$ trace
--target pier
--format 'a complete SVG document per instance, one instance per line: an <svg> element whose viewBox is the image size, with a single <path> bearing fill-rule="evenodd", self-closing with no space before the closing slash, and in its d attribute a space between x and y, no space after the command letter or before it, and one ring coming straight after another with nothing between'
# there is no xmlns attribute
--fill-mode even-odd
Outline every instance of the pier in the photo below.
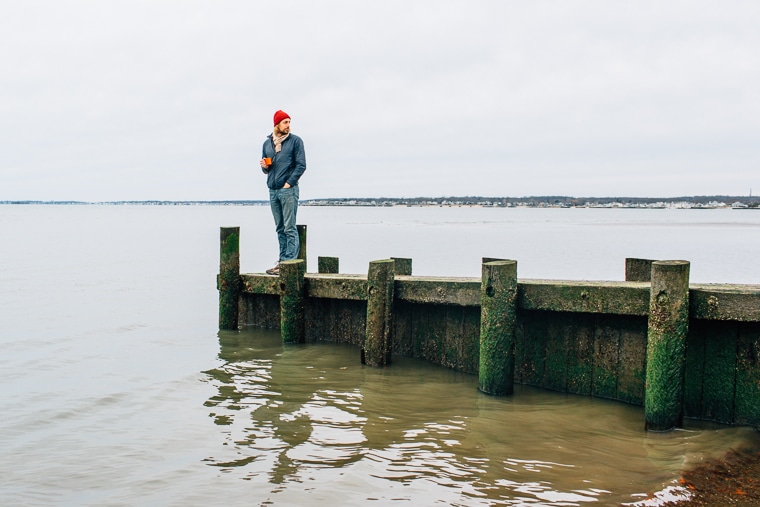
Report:
<svg viewBox="0 0 760 507"><path fill-rule="evenodd" d="M518 260L483 258L481 278L421 277L412 275L412 259L398 258L371 260L366 274L339 274L339 258L318 256L317 273L306 271L307 226L299 226L302 258L281 263L280 276L239 272L239 227L220 229L219 328L236 329L250 326L280 330L284 344L317 341L355 344L361 352L357 360L372 367L390 367L394 355L410 356L478 376L478 390L496 396L510 396L515 382L557 391L611 399L644 407L646 429L664 432L681 425L684 418L760 427L760 285L690 284L688 260L625 259L623 281L574 281L518 279Z"/></svg>

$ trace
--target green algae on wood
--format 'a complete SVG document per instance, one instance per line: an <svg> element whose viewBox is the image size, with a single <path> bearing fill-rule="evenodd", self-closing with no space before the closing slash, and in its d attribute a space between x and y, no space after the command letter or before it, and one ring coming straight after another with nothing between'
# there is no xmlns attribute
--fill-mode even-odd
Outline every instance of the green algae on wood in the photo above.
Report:
<svg viewBox="0 0 760 507"><path fill-rule="evenodd" d="M516 359L516 377L520 383L540 387L544 387L545 365L546 352L548 339L545 329L549 313L542 311L526 311L518 313L518 325L516 335L515 355Z"/></svg>
<svg viewBox="0 0 760 507"><path fill-rule="evenodd" d="M595 324L594 330L593 371L593 396L611 399L616 399L618 380L618 372L620 341L620 333L610 318L606 316L602 316Z"/></svg>
<svg viewBox="0 0 760 507"><path fill-rule="evenodd" d="M546 324L546 331L545 368L543 382L543 387L553 390L564 392L567 386L567 368L569 352L567 339L568 337L563 325L568 319L566 313L560 313L548 320Z"/></svg>
<svg viewBox="0 0 760 507"><path fill-rule="evenodd" d="M305 319L304 312L305 286L304 282L305 268L305 262L300 259L280 261L280 273L279 277L281 292L280 300L281 316L280 320L282 341L287 344L298 343L303 343L305 335Z"/></svg>
<svg viewBox="0 0 760 507"><path fill-rule="evenodd" d="M651 266L654 261L649 259L630 258L626 258L625 263L625 280L635 282L651 282Z"/></svg>
<svg viewBox="0 0 760 507"><path fill-rule="evenodd" d="M279 291L277 295L267 294L250 294L243 292L240 296L239 312L238 319L238 327L244 327L251 326L266 329L274 329L279 330L281 326L281 316Z"/></svg>
<svg viewBox="0 0 760 507"><path fill-rule="evenodd" d="M393 309L393 354L422 358L436 364L471 374L477 374L478 369L479 351L480 307L459 306L444 304L410 302L399 298L397 294ZM397 279L395 286L397 292L399 284Z"/></svg>
<svg viewBox="0 0 760 507"><path fill-rule="evenodd" d="M325 274L335 274L339 273L339 257L330 257L318 256L318 273Z"/></svg>
<svg viewBox="0 0 760 507"><path fill-rule="evenodd" d="M367 279L367 313L365 341L362 353L363 363L372 366L385 366L390 362L391 348L391 335L393 327L394 271L394 260L389 259L370 262Z"/></svg>
<svg viewBox="0 0 760 507"><path fill-rule="evenodd" d="M303 260L304 265L303 269L305 274L307 271L307 225L296 225L297 230L299 239L299 251L297 259Z"/></svg>
<svg viewBox="0 0 760 507"><path fill-rule="evenodd" d="M681 425L683 416L683 390L686 340L689 320L689 277L690 263L686 261L657 261L652 264L652 275L650 305L648 323L645 398L645 418L647 430L666 431Z"/></svg>
<svg viewBox="0 0 760 507"><path fill-rule="evenodd" d="M394 268L396 276L412 276L412 258L406 258L390 257L396 263Z"/></svg>
<svg viewBox="0 0 760 507"><path fill-rule="evenodd" d="M518 298L518 307L527 310L546 310L558 312L606 313L622 315L647 315L649 302L649 285L641 282L602 282L542 280L525 280L520 283Z"/></svg>
<svg viewBox="0 0 760 507"><path fill-rule="evenodd" d="M511 260L486 262L482 266L481 297L481 317L478 389L485 393L495 395L508 395L513 393L514 385L515 351L515 334L517 322L517 262Z"/></svg>
<svg viewBox="0 0 760 507"><path fill-rule="evenodd" d="M263 294L280 296L280 287L279 278L270 275L258 274L240 274L241 286L242 293L255 294Z"/></svg>
<svg viewBox="0 0 760 507"><path fill-rule="evenodd" d="M731 423L734 418L734 397L736 378L737 322L730 326L718 321L703 321L695 325L690 325L686 347L686 359L684 379L684 416L723 423Z"/></svg>
<svg viewBox="0 0 760 507"><path fill-rule="evenodd" d="M305 342L321 342L348 343L359 347L363 346L366 323L366 302L354 300L341 300L329 298L307 298L305 310Z"/></svg>
<svg viewBox="0 0 760 507"><path fill-rule="evenodd" d="M643 407L645 399L645 386L648 323L645 317L629 317L618 320L617 326L620 332L619 341L620 346L619 353L618 385L616 399Z"/></svg>
<svg viewBox="0 0 760 507"><path fill-rule="evenodd" d="M594 359L594 316L590 314L573 315L573 322L566 328L568 348L568 353L566 373L566 392L591 396L593 387Z"/></svg>
<svg viewBox="0 0 760 507"><path fill-rule="evenodd" d="M306 274L306 286L307 296L311 298L325 298L345 300L356 300L367 301L367 279L366 275L324 274Z"/></svg>
<svg viewBox="0 0 760 507"><path fill-rule="evenodd" d="M691 286L690 295L690 317L699 319L720 320L728 320L748 322L757 322L760 318L760 286L754 285L708 284L696 284Z"/></svg>
<svg viewBox="0 0 760 507"><path fill-rule="evenodd" d="M428 277L400 278L395 281L395 295L396 299L417 303L465 306L480 306L480 281L473 279Z"/></svg>
<svg viewBox="0 0 760 507"><path fill-rule="evenodd" d="M700 419L713 421L721 423L731 423L734 418L734 397L736 378L736 367L737 331L725 326L721 326L715 321L706 326L700 326L701 331L706 334L705 343L705 359L702 396L702 413Z"/></svg>
<svg viewBox="0 0 760 507"><path fill-rule="evenodd" d="M224 330L237 329L238 325L238 310L240 290L240 274L239 243L240 227L222 227L220 231L220 271L218 279L219 297L219 328Z"/></svg>
<svg viewBox="0 0 760 507"><path fill-rule="evenodd" d="M737 352L736 386L735 401L735 424L751 424L760 430L760 321L750 323L740 323Z"/></svg>

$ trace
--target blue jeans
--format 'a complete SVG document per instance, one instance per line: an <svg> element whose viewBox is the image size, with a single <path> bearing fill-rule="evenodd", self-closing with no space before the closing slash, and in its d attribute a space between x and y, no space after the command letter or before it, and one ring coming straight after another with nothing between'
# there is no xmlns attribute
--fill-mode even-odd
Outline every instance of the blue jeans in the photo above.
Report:
<svg viewBox="0 0 760 507"><path fill-rule="evenodd" d="M299 195L299 190L297 185L289 188L270 189L270 205L274 220L279 243L279 261L297 259L300 245L298 232L296 226L296 217Z"/></svg>

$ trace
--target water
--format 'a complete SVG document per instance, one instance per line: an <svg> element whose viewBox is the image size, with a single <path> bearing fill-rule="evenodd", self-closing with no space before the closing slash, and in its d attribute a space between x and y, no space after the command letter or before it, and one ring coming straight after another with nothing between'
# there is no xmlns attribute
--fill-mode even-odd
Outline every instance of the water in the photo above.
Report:
<svg viewBox="0 0 760 507"><path fill-rule="evenodd" d="M353 347L323 344L283 348L276 333L261 331L217 332L218 227L242 225L242 270L263 271L276 257L276 246L267 207L31 206L0 206L0 381L3 403L0 419L0 505L13 506L364 505L616 505L639 500L674 483L681 468L734 447L760 444L755 430L697 425L665 435L644 433L640 407L519 387L514 397L499 399L477 393L477 378L401 357L385 370L362 367ZM528 210L460 208L301 208L299 221L309 225L309 265L316 266L316 255L340 256L342 272L365 272L368 261L389 256L413 257L415 274L479 276L480 256L516 258L521 278L623 279L624 257L685 258L692 261L692 281L760 283L760 267L749 259L760 250L760 212L723 210Z"/></svg>
<svg viewBox="0 0 760 507"><path fill-rule="evenodd" d="M311 207L300 210L299 221L309 224L309 256L323 255L340 257L341 272L366 273L369 260L393 257L408 257L413 259L414 274L480 277L482 256L518 260L518 278L562 279L623 280L625 257L657 259L682 259L691 261L691 281L699 283L729 283L760 284L760 266L756 261L760 248L760 211L749 210L613 209L576 208L569 209L489 208L381 208L369 209L336 207L325 209ZM257 257L247 258L251 270L261 271Z"/></svg>

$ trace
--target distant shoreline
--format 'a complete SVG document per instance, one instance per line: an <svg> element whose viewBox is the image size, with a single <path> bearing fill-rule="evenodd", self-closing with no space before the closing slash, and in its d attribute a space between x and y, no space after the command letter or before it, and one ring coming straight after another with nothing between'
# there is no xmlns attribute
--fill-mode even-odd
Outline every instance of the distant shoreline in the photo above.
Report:
<svg viewBox="0 0 760 507"><path fill-rule="evenodd" d="M760 209L760 196L703 196L660 198L632 197L583 197L553 196L513 197L490 197L468 196L462 197L371 198L339 198L305 199L299 203L303 206L397 207L493 207L516 208L613 208L684 209ZM269 200L130 200L108 201L36 200L0 200L0 205L127 205L154 206L265 206L269 204Z"/></svg>

